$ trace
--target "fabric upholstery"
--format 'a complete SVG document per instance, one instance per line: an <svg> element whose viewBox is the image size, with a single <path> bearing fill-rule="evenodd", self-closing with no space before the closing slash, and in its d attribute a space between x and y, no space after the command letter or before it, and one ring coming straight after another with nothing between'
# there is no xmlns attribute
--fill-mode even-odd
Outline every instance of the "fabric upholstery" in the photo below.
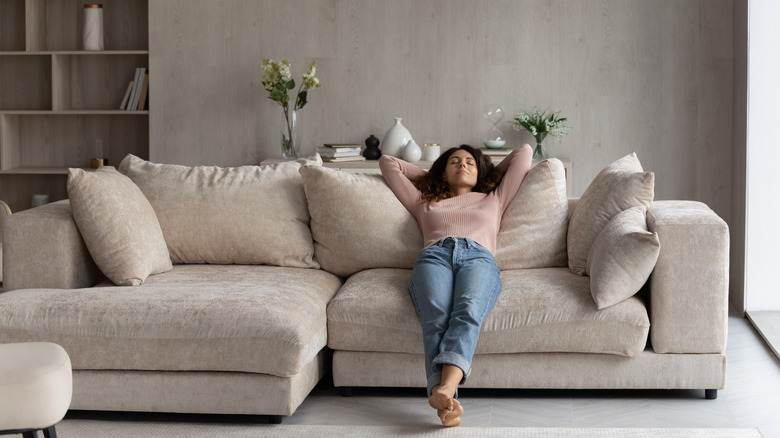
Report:
<svg viewBox="0 0 780 438"><path fill-rule="evenodd" d="M81 169L69 169L67 188L74 219L92 258L103 273L117 285L141 285L149 275L165 272L171 269L171 262L165 240L154 210L137 186L130 179L116 171L113 167L103 167L95 172L88 172Z"/></svg>
<svg viewBox="0 0 780 438"><path fill-rule="evenodd" d="M93 261L72 215L69 199L48 204L36 208L18 212L6 218L5 231L5 275L3 286L5 291L26 288L51 288L68 289L92 286L105 278Z"/></svg>
<svg viewBox="0 0 780 438"><path fill-rule="evenodd" d="M352 174L322 167L305 167L301 169L312 219L312 232L315 242L316 258L326 270L345 277L365 269L378 268L411 268L422 246L422 237L415 219L399 202L380 175ZM566 266L566 236L568 204L566 196L565 175L562 163L555 158L538 164L528 173L517 194L505 213L497 239L496 261L500 269Z"/></svg>
<svg viewBox="0 0 780 438"><path fill-rule="evenodd" d="M467 388L586 389L723 389L726 383L727 359L725 354L656 354L649 350L645 350L635 357L620 357L602 354L562 353L478 354L473 358L471 375L463 386ZM333 357L333 380L335 386L425 387L424 356L420 354L350 351L335 351Z"/></svg>
<svg viewBox="0 0 780 438"><path fill-rule="evenodd" d="M593 180L577 203L577 208L572 212L567 235L567 244L569 268L574 273L584 276L587 258L594 241L603 228L614 216L622 211L635 206L649 207L654 198L654 173L643 171L636 154L632 153L614 162L602 170Z"/></svg>
<svg viewBox="0 0 780 438"><path fill-rule="evenodd" d="M660 243L656 233L648 231L646 225L646 209L643 205L626 210L616 215L604 228L596 239L587 259L586 273L590 278L590 290L597 307L603 309L618 303L636 294L646 282L656 263L660 250Z"/></svg>
<svg viewBox="0 0 780 438"><path fill-rule="evenodd" d="M632 356L639 354L645 348L649 329L649 319L643 302L637 296L604 310L597 310L590 294L588 278L572 274L565 267L502 271L502 291L493 309L484 320L476 350L477 354L536 352L580 352ZM329 347L336 350L422 353L422 330L408 290L411 271L399 269L375 269L361 272L350 277L328 307Z"/></svg>
<svg viewBox="0 0 780 438"><path fill-rule="evenodd" d="M691 201L656 201L648 211L648 229L658 234L662 249L650 279L650 310L652 330L651 341L654 351L660 353L725 353L728 333L729 243L729 232L727 224L703 203Z"/></svg>
<svg viewBox="0 0 780 438"><path fill-rule="evenodd" d="M71 409L147 412L172 412L247 415L292 415L310 392L327 372L330 366L330 355L322 349L311 361L305 364L300 372L290 377L280 377L268 374L233 372L214 372L107 370L73 370L74 388Z"/></svg>
<svg viewBox="0 0 780 438"><path fill-rule="evenodd" d="M514 198L504 214L497 240L496 263L501 270L548 267L567 267L566 238L568 223L568 203L566 189L565 169L559 159L552 158L536 164L528 173Z"/></svg>
<svg viewBox="0 0 780 438"><path fill-rule="evenodd" d="M422 235L414 218L404 207L385 183L381 175L363 174L352 174L322 167L302 167L301 173L311 216L311 229L315 244L316 258L325 270L341 276L347 276L366 269L378 267L395 268L411 268L423 244Z"/></svg>
<svg viewBox="0 0 780 438"><path fill-rule="evenodd" d="M28 429L44 429L56 424L64 417L70 406L72 394L72 385L71 364L67 353L61 346L46 342L32 342L30 343L18 343L0 344L0 431Z"/></svg>
<svg viewBox="0 0 780 438"><path fill-rule="evenodd" d="M168 164L156 164L128 154L118 168L138 185L157 213L173 263L252 264L266 264L289 267L318 268L319 264L315 261L306 200L298 170L303 163L316 165L322 161L304 159L267 166L247 166L227 168L212 166L191 167Z"/></svg>
<svg viewBox="0 0 780 438"><path fill-rule="evenodd" d="M11 291L1 295L0 338L7 342L25 342L45 339L62 345L70 354L74 369L89 369L191 371L234 371L264 373L285 377L298 373L327 343L326 306L341 285L340 278L321 270L243 265L176 265L171 272L149 277L144 285L130 289L102 284L93 288L69 290L35 289Z"/></svg>

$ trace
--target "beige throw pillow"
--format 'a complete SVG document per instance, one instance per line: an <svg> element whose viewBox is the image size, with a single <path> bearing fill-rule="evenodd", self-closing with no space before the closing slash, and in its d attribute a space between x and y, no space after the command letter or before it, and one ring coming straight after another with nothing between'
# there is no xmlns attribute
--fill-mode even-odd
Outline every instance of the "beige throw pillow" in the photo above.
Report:
<svg viewBox="0 0 780 438"><path fill-rule="evenodd" d="M568 205L564 165L557 159L553 158L536 164L528 173L522 183L519 190L503 215L499 233L497 237L496 261L499 268L503 270L548 267L563 267L567 265L566 241L568 222Z"/></svg>
<svg viewBox="0 0 780 438"><path fill-rule="evenodd" d="M606 167L596 176L577 203L570 220L567 237L567 244L569 268L575 274L584 275L588 255L597 236L608 222L616 215L624 210L636 206L649 207L654 197L654 173L644 172L635 153L631 153Z"/></svg>
<svg viewBox="0 0 780 438"><path fill-rule="evenodd" d="M188 166L153 163L129 154L121 163L119 169L137 184L156 211L173 263L252 264L265 264L289 267L319 268L319 264L313 259L314 251L309 224L309 216L302 181L298 171L303 163L320 164L319 157L313 161L301 160L266 166L246 166L225 168L213 166Z"/></svg>
<svg viewBox="0 0 780 438"><path fill-rule="evenodd" d="M590 276L590 287L592 296L598 308L603 309L624 301L637 293L646 282L654 268L660 252L660 244L657 234L646 229L646 209L643 205L626 210L616 215L604 228L597 237L587 259L586 274Z"/></svg>
<svg viewBox="0 0 780 438"><path fill-rule="evenodd" d="M325 270L340 276L348 276L368 268L404 268L411 269L423 244L422 236L416 221L395 196L380 174L353 174L323 167L302 167L301 173L311 216L311 228L315 243L315 256Z"/></svg>
<svg viewBox="0 0 780 438"><path fill-rule="evenodd" d="M141 285L149 275L165 272L172 268L168 250L155 212L140 190L130 179L116 171L113 167L104 167L95 172L88 172L81 169L69 169L67 188L74 220L94 261L108 279L118 285Z"/></svg>

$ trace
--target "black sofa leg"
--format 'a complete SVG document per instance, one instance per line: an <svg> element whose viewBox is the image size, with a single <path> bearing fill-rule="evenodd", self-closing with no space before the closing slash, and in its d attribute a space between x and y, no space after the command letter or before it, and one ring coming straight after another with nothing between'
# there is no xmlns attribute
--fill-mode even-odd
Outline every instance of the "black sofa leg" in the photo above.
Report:
<svg viewBox="0 0 780 438"><path fill-rule="evenodd" d="M352 388L353 387L347 386L343 387L340 387L340 392L342 397L350 397L353 395Z"/></svg>
<svg viewBox="0 0 780 438"><path fill-rule="evenodd" d="M712 400L713 400L717 399L718 395L718 390L716 389L706 389L705 392L705 399Z"/></svg>
<svg viewBox="0 0 780 438"><path fill-rule="evenodd" d="M281 424L283 416L281 415L269 415L268 418L268 423L271 424Z"/></svg>

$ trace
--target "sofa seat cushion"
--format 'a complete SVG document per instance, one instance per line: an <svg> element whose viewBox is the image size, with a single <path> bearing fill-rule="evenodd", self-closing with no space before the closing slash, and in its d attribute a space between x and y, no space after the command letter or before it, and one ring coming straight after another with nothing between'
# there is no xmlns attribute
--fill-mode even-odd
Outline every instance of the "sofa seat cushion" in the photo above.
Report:
<svg viewBox="0 0 780 438"><path fill-rule="evenodd" d="M501 273L503 288L495 306L485 319L476 349L476 354L543 352L566 352L599 353L630 356L638 355L646 346L649 329L649 320L645 305L640 298L634 297L606 309L598 310L591 296L588 278L571 273L567 268L543 268L505 271ZM375 269L361 272L350 277L328 307L329 347L336 350L412 353L423 354L422 329L408 291L411 270L399 269Z"/></svg>
<svg viewBox="0 0 780 438"><path fill-rule="evenodd" d="M133 287L115 287L105 283L92 288L67 290L61 289L32 289L11 291L0 295L0 340L6 342L49 341L62 345L70 355L74 369L111 370L233 371L270 374L285 377L294 375L304 368L327 343L326 307L343 282L338 277L321 270L252 265L176 265L171 272L148 277L144 285Z"/></svg>

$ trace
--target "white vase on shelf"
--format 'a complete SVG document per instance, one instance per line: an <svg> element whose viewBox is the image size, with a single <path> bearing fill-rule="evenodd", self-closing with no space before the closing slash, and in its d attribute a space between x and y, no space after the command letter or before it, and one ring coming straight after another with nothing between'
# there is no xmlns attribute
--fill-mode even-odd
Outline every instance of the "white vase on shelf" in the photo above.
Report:
<svg viewBox="0 0 780 438"><path fill-rule="evenodd" d="M403 149L412 139L410 132L405 128L401 122L402 118L400 117L394 118L395 122L386 133L381 143L380 147L382 154L402 158Z"/></svg>
<svg viewBox="0 0 780 438"><path fill-rule="evenodd" d="M414 140L410 140L403 149L402 156L403 160L411 163L415 163L419 161L421 157L422 152L419 146Z"/></svg>
<svg viewBox="0 0 780 438"><path fill-rule="evenodd" d="M100 51L104 49L103 20L103 13L102 4L84 4L84 11L83 36L83 49L89 51Z"/></svg>

